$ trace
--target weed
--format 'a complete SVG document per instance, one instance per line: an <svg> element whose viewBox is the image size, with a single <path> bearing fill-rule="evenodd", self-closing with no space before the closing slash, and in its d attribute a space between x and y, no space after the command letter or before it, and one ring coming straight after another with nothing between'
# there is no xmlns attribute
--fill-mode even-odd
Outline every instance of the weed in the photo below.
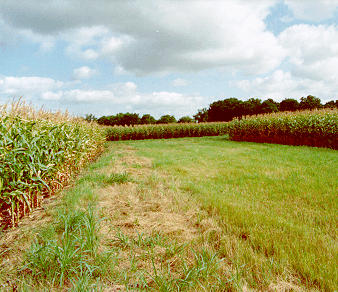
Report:
<svg viewBox="0 0 338 292"><path fill-rule="evenodd" d="M124 173L112 173L106 181L107 184L111 184L115 183L120 184L131 181L134 181L130 178L130 174L126 172L122 172Z"/></svg>

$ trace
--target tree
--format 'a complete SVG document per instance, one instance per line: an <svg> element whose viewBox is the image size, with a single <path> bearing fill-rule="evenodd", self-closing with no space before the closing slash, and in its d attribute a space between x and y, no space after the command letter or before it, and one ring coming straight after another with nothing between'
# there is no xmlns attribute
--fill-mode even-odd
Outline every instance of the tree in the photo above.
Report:
<svg viewBox="0 0 338 292"><path fill-rule="evenodd" d="M299 108L303 110L309 109L310 110L318 108L322 108L321 100L318 98L314 96L310 95L309 94L306 98L302 97L299 106Z"/></svg>
<svg viewBox="0 0 338 292"><path fill-rule="evenodd" d="M254 115L262 113L262 108L261 110L262 104L262 103L261 99L253 98L251 98L244 102L244 109L243 114L246 115Z"/></svg>
<svg viewBox="0 0 338 292"><path fill-rule="evenodd" d="M229 98L222 101L217 101L211 104L210 104L209 108L208 113L209 116L208 121L214 122L215 121L230 121L235 117L239 117L243 115L243 102L239 100L236 98Z"/></svg>
<svg viewBox="0 0 338 292"><path fill-rule="evenodd" d="M128 113L118 113L115 117L114 115L108 116L103 116L98 119L98 123L104 125L112 126L117 125L123 125L121 126L128 125L133 125L138 124L140 123L140 119L139 115L135 113L131 113L127 112Z"/></svg>
<svg viewBox="0 0 338 292"><path fill-rule="evenodd" d="M84 118L85 120L89 122L95 121L99 120L94 116L96 115L90 114L86 114Z"/></svg>
<svg viewBox="0 0 338 292"><path fill-rule="evenodd" d="M270 99L263 101L261 105L261 110L260 108L261 113L268 113L275 112L279 111L278 106L279 104L271 99Z"/></svg>
<svg viewBox="0 0 338 292"><path fill-rule="evenodd" d="M165 124L172 123L176 123L177 121L175 117L170 115L164 115L155 123L160 124Z"/></svg>
<svg viewBox="0 0 338 292"><path fill-rule="evenodd" d="M149 114L144 114L141 119L140 122L142 124L154 124L156 123L156 119L152 116Z"/></svg>
<svg viewBox="0 0 338 292"><path fill-rule="evenodd" d="M193 119L188 116L183 116L185 117L181 117L178 121L178 123L189 123L193 122Z"/></svg>
<svg viewBox="0 0 338 292"><path fill-rule="evenodd" d="M299 106L299 102L297 100L288 98L286 99L284 99L280 104L280 111L294 111L298 110Z"/></svg>
<svg viewBox="0 0 338 292"><path fill-rule="evenodd" d="M116 124L116 117L114 116L104 116L100 117L97 121L99 124L103 125L112 126Z"/></svg>
<svg viewBox="0 0 338 292"><path fill-rule="evenodd" d="M199 109L197 115L196 113L193 117L195 121L199 123L204 122L208 122L209 117L208 114L208 110L205 108L201 109Z"/></svg>
<svg viewBox="0 0 338 292"><path fill-rule="evenodd" d="M123 126L128 125L126 126L138 124L140 123L140 119L139 115L135 113L131 113L127 112L128 113L118 113L116 116L116 125L121 125Z"/></svg>
<svg viewBox="0 0 338 292"><path fill-rule="evenodd" d="M332 101L326 102L324 106L326 108L338 108L338 100L334 101L333 99Z"/></svg>

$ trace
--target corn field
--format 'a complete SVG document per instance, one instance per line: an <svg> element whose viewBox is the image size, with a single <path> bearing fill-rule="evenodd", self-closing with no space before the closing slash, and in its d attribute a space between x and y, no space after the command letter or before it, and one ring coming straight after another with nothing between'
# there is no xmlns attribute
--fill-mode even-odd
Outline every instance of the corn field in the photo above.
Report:
<svg viewBox="0 0 338 292"><path fill-rule="evenodd" d="M104 141L102 129L96 125L87 123L80 118L76 118L60 112L52 113L42 109L37 111L20 100L12 103L11 107L7 105L3 106L0 111L0 221L2 226L15 226L21 217L30 212L41 205L44 196L49 196L64 187L70 177L71 173L79 169L87 162L100 153Z"/></svg>
<svg viewBox="0 0 338 292"><path fill-rule="evenodd" d="M326 148L338 149L338 109L323 109L321 110L276 113L244 117L242 120L236 119L229 123L229 136L232 141L242 141L262 143L273 143L298 146L325 147Z"/></svg>
<svg viewBox="0 0 338 292"><path fill-rule="evenodd" d="M172 138L193 137L214 136L223 135L227 133L228 129L228 123L220 122L214 123L189 123L167 124L148 125L130 126L119 126L109 127L106 132L107 140L111 141L124 140L132 140L155 139L167 139Z"/></svg>

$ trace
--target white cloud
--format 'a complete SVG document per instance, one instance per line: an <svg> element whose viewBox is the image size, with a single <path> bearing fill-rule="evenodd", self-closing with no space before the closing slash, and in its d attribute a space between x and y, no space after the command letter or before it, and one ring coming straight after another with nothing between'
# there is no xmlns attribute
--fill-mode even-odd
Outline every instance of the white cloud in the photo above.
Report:
<svg viewBox="0 0 338 292"><path fill-rule="evenodd" d="M115 97L113 92L109 91L92 90L88 91L81 90L77 89L73 90L71 90L64 93L62 97L62 101L69 104L74 103L104 103L112 101L114 101Z"/></svg>
<svg viewBox="0 0 338 292"><path fill-rule="evenodd" d="M88 79L94 75L98 74L97 70L95 69L90 69L89 67L85 66L82 67L77 69L75 69L73 70L73 74L72 79L75 80Z"/></svg>
<svg viewBox="0 0 338 292"><path fill-rule="evenodd" d="M99 53L97 52L98 48L97 47L102 37L103 37L109 34L109 30L103 26L94 26L90 27L84 26L85 27L71 29L64 31L60 33L61 38L69 43L66 49L66 54L73 57L82 59L87 60L95 60L99 57Z"/></svg>
<svg viewBox="0 0 338 292"><path fill-rule="evenodd" d="M57 101L62 99L63 93L62 91L57 91L59 92L55 93L51 91L49 91L41 93L40 97L42 100L51 101L51 100L53 101Z"/></svg>
<svg viewBox="0 0 338 292"><path fill-rule="evenodd" d="M286 98L293 98L299 100L302 96L313 95L319 97L322 101L326 101L336 99L336 93L338 89L338 84L332 85L328 84L324 81L315 81L310 79L293 77L290 72L285 72L282 70L277 70L270 75L264 78L255 78L252 80L243 80L236 82L232 82L231 85L251 94L251 97L257 97L263 100L270 98L276 101L281 101Z"/></svg>
<svg viewBox="0 0 338 292"><path fill-rule="evenodd" d="M207 99L200 96L190 95L173 92L161 91L163 92L142 93L137 91L137 85L132 82L128 82L124 83L118 83L111 85L111 90L81 90L77 89L66 91L59 91L55 92L51 91L47 91L40 94L40 99L44 101L57 101L64 106L69 106L71 107L82 104L86 104L95 105L100 104L105 109L110 108L109 115L115 114L118 109L123 112L129 111L136 112L150 113L155 116L159 117L164 114L174 114L179 116L190 115L194 114L200 108L204 107ZM105 110L101 110L103 113Z"/></svg>
<svg viewBox="0 0 338 292"><path fill-rule="evenodd" d="M186 86L190 84L190 82L184 79L178 78L174 80L173 79L172 85L175 86Z"/></svg>
<svg viewBox="0 0 338 292"><path fill-rule="evenodd" d="M34 77L10 77L4 76L1 81L0 86L0 93L2 94L15 96L13 95L25 95L29 94L42 93L48 91L54 90L63 87L64 83L60 81L56 81L50 78Z"/></svg>
<svg viewBox="0 0 338 292"><path fill-rule="evenodd" d="M295 77L306 78L318 81L331 82L338 83L338 73L336 69L338 65L338 29L334 26L323 26L325 25L313 26L301 24L293 26L286 29L278 36L279 42L287 51L289 56L288 62L292 67L292 73Z"/></svg>
<svg viewBox="0 0 338 292"><path fill-rule="evenodd" d="M313 21L317 21L317 22L332 18L337 8L338 4L336 0L323 0L319 1L315 0L305 0L301 1L297 0L286 0L285 3L292 11L295 18L303 20Z"/></svg>

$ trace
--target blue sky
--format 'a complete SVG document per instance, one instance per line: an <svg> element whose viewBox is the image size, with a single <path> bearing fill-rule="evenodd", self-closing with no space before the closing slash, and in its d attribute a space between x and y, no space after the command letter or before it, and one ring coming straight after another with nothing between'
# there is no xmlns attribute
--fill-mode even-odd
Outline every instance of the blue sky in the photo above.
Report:
<svg viewBox="0 0 338 292"><path fill-rule="evenodd" d="M51 110L67 110L75 115L93 114L97 117L128 112L153 115L156 119L165 114L174 115L177 119L187 115L191 116L214 101L231 97L246 100L253 97L265 100L269 98L280 101L286 98L294 98L298 100L303 96L315 95L325 102L338 99L338 1L302 1L202 0L44 0L0 0L0 104L21 96L37 108L44 107Z"/></svg>

